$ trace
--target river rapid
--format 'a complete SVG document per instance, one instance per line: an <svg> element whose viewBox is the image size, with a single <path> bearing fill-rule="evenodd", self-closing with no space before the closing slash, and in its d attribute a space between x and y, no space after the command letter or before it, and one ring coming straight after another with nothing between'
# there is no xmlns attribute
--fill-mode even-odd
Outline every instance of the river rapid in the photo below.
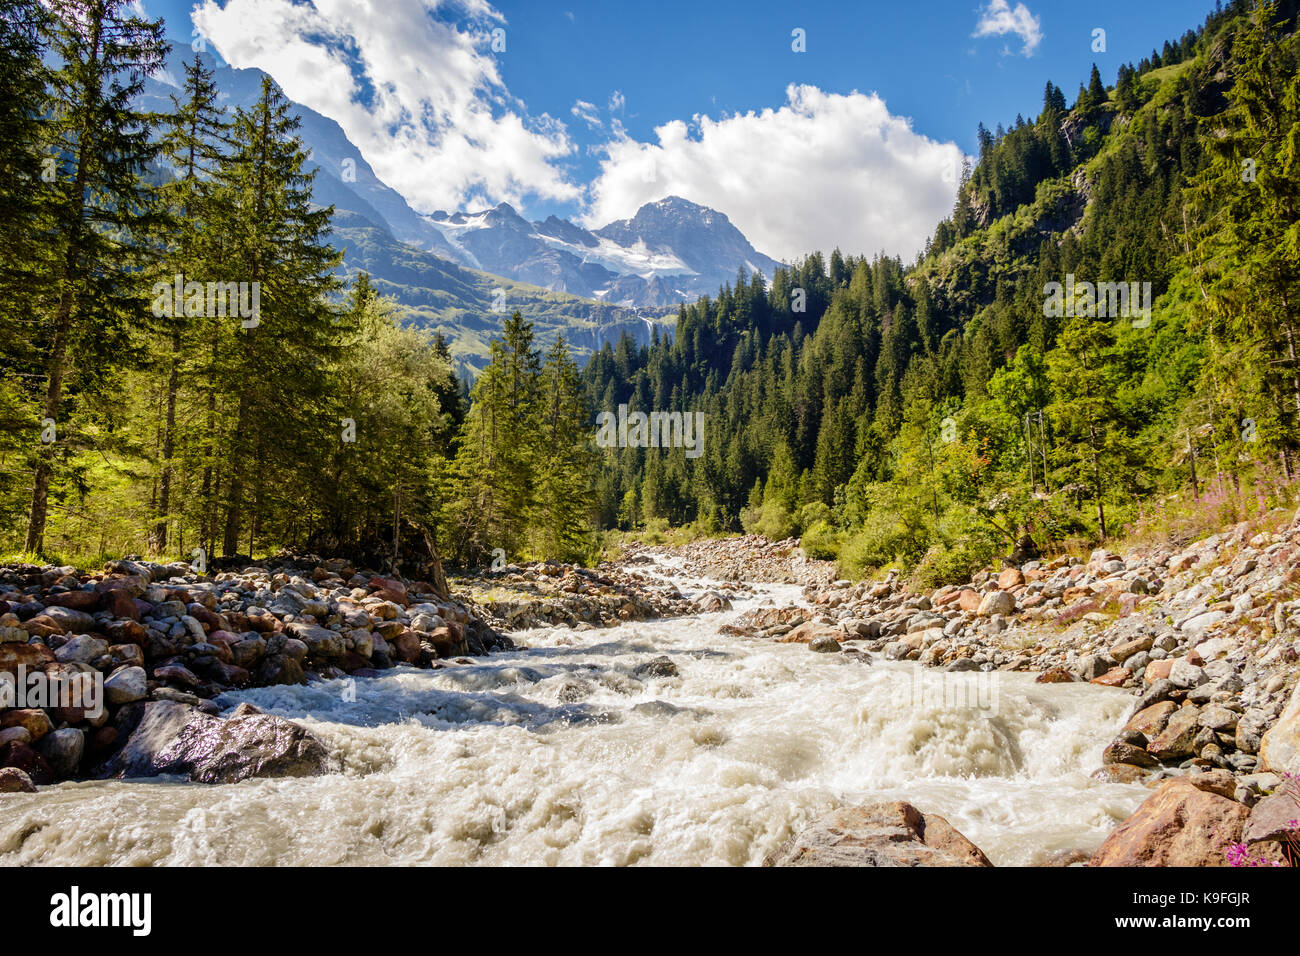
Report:
<svg viewBox="0 0 1300 956"><path fill-rule="evenodd" d="M1107 741L1121 728L1133 698L1124 692L1085 684L1038 685L1026 674L962 675L924 671L916 664L810 652L807 646L719 634L717 628L755 604L798 604L798 587L757 584L756 595L725 612L583 632L562 627L518 633L519 650L432 671L402 667L377 678L253 689L218 699L228 709L244 701L309 727L337 757L338 772L315 778L252 780L222 787L150 780L71 783L6 798L0 824L0 864L250 865L417 864L460 865L754 865L813 818L838 806L899 799L944 816L999 865L1035 864L1061 850L1092 850L1150 794L1142 786L1103 784L1089 778ZM636 667L663 655L675 662L678 676L637 674ZM686 594L698 593L702 582L677 579Z"/></svg>

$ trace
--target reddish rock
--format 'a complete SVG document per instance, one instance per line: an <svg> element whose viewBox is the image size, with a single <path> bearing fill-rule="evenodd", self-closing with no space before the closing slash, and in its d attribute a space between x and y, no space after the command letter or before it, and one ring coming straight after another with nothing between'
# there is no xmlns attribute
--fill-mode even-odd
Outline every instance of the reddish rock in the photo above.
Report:
<svg viewBox="0 0 1300 956"><path fill-rule="evenodd" d="M419 637L413 631L406 630L394 637L387 639L394 651L396 657L406 663L416 663L419 659L421 650Z"/></svg>
<svg viewBox="0 0 1300 956"><path fill-rule="evenodd" d="M104 599L106 608L116 619L128 619L134 621L138 621L141 615L137 600L125 589L117 589L106 592Z"/></svg>
<svg viewBox="0 0 1300 956"><path fill-rule="evenodd" d="M93 591L74 590L68 592L49 595L43 601L48 606L59 606L90 613L99 610L102 604L102 595Z"/></svg>
<svg viewBox="0 0 1300 956"><path fill-rule="evenodd" d="M272 633L280 629L280 623L271 613L247 614L247 621L248 629L254 631L261 633Z"/></svg>
<svg viewBox="0 0 1300 956"><path fill-rule="evenodd" d="M1043 683L1047 684L1062 683L1070 683L1077 682L1078 679L1066 669L1059 667L1054 667L1036 676L1035 683Z"/></svg>
<svg viewBox="0 0 1300 956"><path fill-rule="evenodd" d="M119 736L119 731L111 724L91 730L87 735L86 742L86 755L97 762L113 750Z"/></svg>
<svg viewBox="0 0 1300 956"><path fill-rule="evenodd" d="M961 591L958 600L959 606L963 611L972 612L978 611L982 598L978 591L968 588Z"/></svg>
<svg viewBox="0 0 1300 956"><path fill-rule="evenodd" d="M405 591L399 591L391 589L381 589L373 592L371 596L394 603L403 607L407 606L407 597Z"/></svg>
<svg viewBox="0 0 1300 956"><path fill-rule="evenodd" d="M923 813L909 803L895 802L839 809L813 823L765 861L764 866L830 866L837 867L922 866L956 867L961 866L990 867L991 863L981 851L941 816Z"/></svg>
<svg viewBox="0 0 1300 956"><path fill-rule="evenodd" d="M1140 807L1137 811L1107 838L1090 861L1091 866L1153 867L1158 866L1227 866L1226 846L1239 841L1250 812L1244 805L1195 786L1184 777L1164 782Z"/></svg>
<svg viewBox="0 0 1300 956"><path fill-rule="evenodd" d="M1017 568L1007 568L1000 573L997 580L998 587L1003 590L1009 590L1013 588L1021 586L1025 583L1025 578L1022 572Z"/></svg>
<svg viewBox="0 0 1300 956"><path fill-rule="evenodd" d="M43 644L26 644L6 643L0 645L0 673L7 673L16 679L19 666L25 666L29 672L43 668L45 664L54 662L55 658L53 652Z"/></svg>
<svg viewBox="0 0 1300 956"><path fill-rule="evenodd" d="M1146 667L1143 678L1144 682L1149 685L1154 684L1157 680L1168 679L1170 671L1175 660L1167 657L1166 659L1149 662Z"/></svg>
<svg viewBox="0 0 1300 956"><path fill-rule="evenodd" d="M369 587L370 591L388 591L397 593L405 596L407 592L407 586L400 581L392 578L378 576L370 578Z"/></svg>
<svg viewBox="0 0 1300 956"><path fill-rule="evenodd" d="M0 712L0 729L19 727L27 729L31 742L36 742L49 733L54 729L49 717L44 710L36 708L24 708Z"/></svg>
<svg viewBox="0 0 1300 956"><path fill-rule="evenodd" d="M1128 731L1137 731L1149 738L1153 738L1159 735L1165 728L1172 714L1179 710L1178 705L1171 701L1161 701L1138 712L1129 720L1124 729Z"/></svg>
<svg viewBox="0 0 1300 956"><path fill-rule="evenodd" d="M55 780L54 772L44 757L27 745L15 742L9 742L0 747L0 767L8 767L20 770L27 774L35 785L40 786L53 784Z"/></svg>
<svg viewBox="0 0 1300 956"><path fill-rule="evenodd" d="M1178 760L1193 756L1197 753L1196 739L1201 729L1199 725L1199 709L1193 706L1180 708L1172 714L1164 729L1147 746L1148 752L1158 759L1164 761Z"/></svg>
<svg viewBox="0 0 1300 956"><path fill-rule="evenodd" d="M103 629L105 635L115 644L134 644L144 647L149 639L148 632L144 625L135 620L125 619L107 623Z"/></svg>
<svg viewBox="0 0 1300 956"><path fill-rule="evenodd" d="M1116 667L1109 670L1104 674L1096 678L1094 678L1089 682L1097 685L1115 687L1121 687L1132 677L1131 673L1126 668L1120 667Z"/></svg>

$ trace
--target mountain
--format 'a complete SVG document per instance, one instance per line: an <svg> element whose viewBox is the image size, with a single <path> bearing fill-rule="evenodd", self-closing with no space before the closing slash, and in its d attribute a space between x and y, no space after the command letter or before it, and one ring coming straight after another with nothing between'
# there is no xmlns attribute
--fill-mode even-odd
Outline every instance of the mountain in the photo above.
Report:
<svg viewBox="0 0 1300 956"><path fill-rule="evenodd" d="M661 308L695 300L734 280L741 268L749 274L761 272L770 279L779 263L756 250L724 214L673 195L642 207L632 219L616 221L593 231L553 216L541 222L528 222L506 203L476 214L438 212L426 218L439 234L432 251L452 247L451 257L462 264L548 288L631 307Z"/></svg>
<svg viewBox="0 0 1300 956"><path fill-rule="evenodd" d="M518 307L533 322L543 347L563 333L578 359L625 334L647 345L656 330L669 335L671 326L663 324L667 310L650 306L629 307L599 300L578 283L572 290L542 269L495 268L509 259L484 255L494 265L482 267L447 240L431 220L413 210L402 196L381 181L337 122L299 103L293 104L301 120L299 134L311 152L311 165L317 168L314 196L318 203L336 207L332 230L336 247L345 253L340 273L350 277L362 269L370 273L378 288L401 304L421 327L442 331L462 368L476 371L485 365L490 338L500 329L505 316ZM259 93L264 71L232 68L207 52L200 54L212 71L226 110L253 105ZM184 66L194 55L187 47L173 46L163 69L146 83L139 106L164 113L172 108L170 96L179 93L185 77ZM509 217L504 213L489 223L508 247L511 228L500 223ZM486 239L477 245L485 249L492 243ZM520 253L534 254L530 246Z"/></svg>

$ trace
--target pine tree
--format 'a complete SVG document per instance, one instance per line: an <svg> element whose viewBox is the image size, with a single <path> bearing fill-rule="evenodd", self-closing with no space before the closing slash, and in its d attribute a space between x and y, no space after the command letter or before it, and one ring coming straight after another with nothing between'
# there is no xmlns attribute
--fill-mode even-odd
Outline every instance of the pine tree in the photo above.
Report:
<svg viewBox="0 0 1300 956"><path fill-rule="evenodd" d="M160 188L159 193L174 218L168 247L157 279L170 287L177 276L205 283L218 267L219 247L214 232L219 213L214 206L216 192L214 174L227 144L228 124L218 103L218 92L211 72L197 56L186 67L186 80L181 95L172 95L173 110L162 135L163 154L174 177ZM204 323L174 305L167 317L163 343L167 373L158 447L159 454L155 508L157 516L150 538L151 549L159 554L167 549L169 523L172 519L174 460L177 432L177 407L183 381L189 377L203 352Z"/></svg>
<svg viewBox="0 0 1300 956"><path fill-rule="evenodd" d="M299 122L273 80L264 77L260 97L252 109L237 111L231 131L232 148L218 164L216 201L225 212L216 227L227 240L222 252L222 280L247 284L249 306L255 289L259 298L257 314L208 318L214 353L214 383L225 419L218 444L209 448L218 482L207 491L221 516L221 553L236 555L242 531L247 533L251 553L261 525L278 517L290 518L299 503L288 480L309 471L318 442L330 439L333 425L320 412L329 408L329 370L339 346L336 311L327 298L339 287L333 272L342 256L327 244L332 207L316 207L311 199L315 171L306 172L307 152L297 133ZM215 537L216 524L207 529Z"/></svg>
<svg viewBox="0 0 1300 956"><path fill-rule="evenodd" d="M141 174L157 152L147 117L132 107L146 80L160 65L165 51L161 21L148 21L134 15L127 0L51 0L44 23L57 67L51 78L50 148L56 160L46 244L52 269L49 294L38 299L39 341L45 356L42 416L55 427L56 440L44 443L36 458L25 548L36 553L44 547L50 490L60 455L68 451L76 398L94 390L98 381L112 378L128 352L130 332L145 325L147 303L137 282L148 230L155 224L154 199Z"/></svg>

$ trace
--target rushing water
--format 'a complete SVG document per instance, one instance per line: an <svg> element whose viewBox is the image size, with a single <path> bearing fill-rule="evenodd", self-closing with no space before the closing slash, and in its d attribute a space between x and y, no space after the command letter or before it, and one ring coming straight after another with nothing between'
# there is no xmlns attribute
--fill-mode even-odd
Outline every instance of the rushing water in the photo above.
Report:
<svg viewBox="0 0 1300 956"><path fill-rule="evenodd" d="M1000 865L1032 864L1059 850L1091 849L1149 793L1140 786L1103 785L1089 778L1104 744L1122 724L1130 696L1090 685L1035 685L1027 675L944 675L878 659L870 665L798 646L720 635L717 627L757 602L796 603L797 588L764 585L757 597L719 614L582 631L559 628L516 635L529 648L435 671L401 668L371 680L321 682L310 686L262 688L221 698L230 708L242 700L309 726L340 760L339 772L318 778L250 781L228 786L115 781L60 785L33 795L0 796L0 864L580 864L755 865L812 817L841 805L899 798L946 817ZM635 666L664 654L681 668L678 677L637 677ZM961 677L967 700L951 699Z"/></svg>

